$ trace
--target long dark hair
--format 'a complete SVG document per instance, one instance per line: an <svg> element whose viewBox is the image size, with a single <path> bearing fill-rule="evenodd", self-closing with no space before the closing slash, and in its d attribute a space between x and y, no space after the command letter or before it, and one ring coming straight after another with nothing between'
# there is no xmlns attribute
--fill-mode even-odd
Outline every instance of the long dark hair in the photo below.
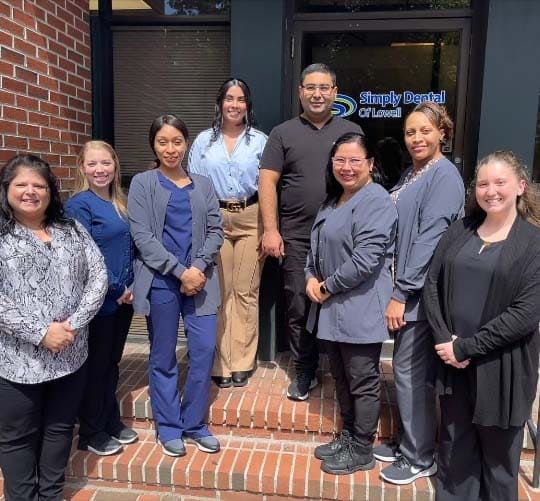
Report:
<svg viewBox="0 0 540 501"><path fill-rule="evenodd" d="M212 123L212 133L210 143L215 142L218 138L221 132L223 123L223 117L222 108L224 100L228 90L232 87L236 86L240 87L244 95L246 106L246 114L244 118L244 122L246 127L246 135L245 133L246 142L249 143L249 132L255 123L255 119L251 94L249 87L244 80L237 78L230 78L221 85L216 98L214 119Z"/></svg>
<svg viewBox="0 0 540 501"><path fill-rule="evenodd" d="M149 140L150 146L155 155L154 143L156 135L164 125L169 125L175 128L182 133L186 142L189 142L189 134L187 126L183 120L172 114L164 114L155 118L152 123L149 130ZM152 167L154 168L158 168L160 164L157 154Z"/></svg>
<svg viewBox="0 0 540 501"><path fill-rule="evenodd" d="M487 155L480 160L476 168L474 178L471 184L466 209L467 215L482 221L486 215L485 211L479 206L476 196L476 182L479 169L484 166L492 162L500 162L506 164L514 173L519 180L525 181L526 185L525 189L522 195L517 197L516 204L517 211L520 216L535 226L540 226L540 203L538 195L535 189L531 184L526 170L524 165L514 153L510 151L500 150Z"/></svg>
<svg viewBox="0 0 540 501"><path fill-rule="evenodd" d="M43 178L48 187L50 199L49 204L45 212L45 219L43 223L44 228L54 225L75 227L74 221L64 216L64 211L57 184L57 180L48 163L35 155L27 154L20 154L15 156L8 161L0 172L0 235L4 235L11 232L15 226L16 220L11 207L8 201L8 190L10 185L19 172L19 168L26 168L34 171Z"/></svg>
<svg viewBox="0 0 540 501"><path fill-rule="evenodd" d="M381 184L383 180L380 169L376 153L373 147L365 135L355 132L350 132L342 135L335 141L329 155L326 172L326 198L323 205L327 205L340 197L343 193L343 188L336 179L333 172L332 158L335 154L339 147L343 144L355 143L366 151L366 158L373 158L373 166L371 174L372 181Z"/></svg>

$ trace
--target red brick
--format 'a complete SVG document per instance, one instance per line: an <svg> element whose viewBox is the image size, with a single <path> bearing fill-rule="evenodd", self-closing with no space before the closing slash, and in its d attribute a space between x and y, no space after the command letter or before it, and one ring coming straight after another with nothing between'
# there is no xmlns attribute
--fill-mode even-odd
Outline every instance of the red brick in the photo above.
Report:
<svg viewBox="0 0 540 501"><path fill-rule="evenodd" d="M37 31L43 35L51 39L56 39L56 30L53 28L46 22L37 21Z"/></svg>
<svg viewBox="0 0 540 501"><path fill-rule="evenodd" d="M50 101L51 101L57 104L67 106L69 102L69 97L57 92L51 91L50 94Z"/></svg>
<svg viewBox="0 0 540 501"><path fill-rule="evenodd" d="M77 97L86 101L86 102L90 102L91 100L91 93L88 91L80 89L77 89L76 94Z"/></svg>
<svg viewBox="0 0 540 501"><path fill-rule="evenodd" d="M72 121L71 120L69 129L76 132L85 133L86 131L86 125L83 123Z"/></svg>
<svg viewBox="0 0 540 501"><path fill-rule="evenodd" d="M66 29L66 24L62 20L58 18L56 14L47 13L47 23L56 29L60 31L65 31Z"/></svg>
<svg viewBox="0 0 540 501"><path fill-rule="evenodd" d="M8 18L3 18L2 21L2 29L7 32L11 33L19 37L23 37L24 35L24 27L17 24L10 19Z"/></svg>
<svg viewBox="0 0 540 501"><path fill-rule="evenodd" d="M0 32L0 44L3 45L10 47L13 45L13 38L11 34L3 32Z"/></svg>
<svg viewBox="0 0 540 501"><path fill-rule="evenodd" d="M46 49L38 48L37 54L38 58L43 60L47 62L49 66L50 65L58 65L58 55L55 53L51 51Z"/></svg>
<svg viewBox="0 0 540 501"><path fill-rule="evenodd" d="M0 15L4 16L6 18L11 17L10 12L10 8L7 4L3 3L0 3Z"/></svg>
<svg viewBox="0 0 540 501"><path fill-rule="evenodd" d="M26 111L19 108L11 107L7 106L3 106L2 118L6 119L10 119L20 121L26 121L28 115Z"/></svg>
<svg viewBox="0 0 540 501"><path fill-rule="evenodd" d="M12 62L16 64L23 65L25 60L24 56L18 52L7 48L8 47L0 47L0 55L1 59L4 59L8 61Z"/></svg>
<svg viewBox="0 0 540 501"><path fill-rule="evenodd" d="M40 60L28 57L26 59L26 67L41 73L47 73L48 69L48 65L44 62Z"/></svg>
<svg viewBox="0 0 540 501"><path fill-rule="evenodd" d="M23 124L19 123L17 126L17 133L19 136L23 136L29 138L39 138L40 136L40 128L37 126L27 124Z"/></svg>
<svg viewBox="0 0 540 501"><path fill-rule="evenodd" d="M27 40L36 46L43 47L41 48L46 48L47 46L47 40L45 36L43 34L32 31L27 29L26 32L26 36Z"/></svg>
<svg viewBox="0 0 540 501"><path fill-rule="evenodd" d="M76 96L76 93L77 89L73 86L67 83L60 81L59 86L59 91L63 93L68 94L72 96Z"/></svg>
<svg viewBox="0 0 540 501"><path fill-rule="evenodd" d="M50 127L56 128L59 129L63 129L67 130L69 127L69 121L65 119L53 116L51 116L50 119Z"/></svg>
<svg viewBox="0 0 540 501"><path fill-rule="evenodd" d="M40 125L48 126L49 124L49 118L48 116L41 113L35 112L29 112L28 119L29 123Z"/></svg>
<svg viewBox="0 0 540 501"><path fill-rule="evenodd" d="M58 62L58 66L66 71L74 73L76 71L77 67L73 62L69 60L64 57L59 57Z"/></svg>
<svg viewBox="0 0 540 501"><path fill-rule="evenodd" d="M68 51L66 47L64 45L52 40L48 40L48 49L56 55L64 57L66 57L67 51Z"/></svg>
<svg viewBox="0 0 540 501"><path fill-rule="evenodd" d="M8 61L4 61L0 60L0 75L3 75L11 77L14 73L14 65Z"/></svg>
<svg viewBox="0 0 540 501"><path fill-rule="evenodd" d="M37 74L25 68L21 67L16 67L15 70L15 75L18 79L26 81L26 82L36 84L37 82Z"/></svg>
<svg viewBox="0 0 540 501"><path fill-rule="evenodd" d="M84 87L85 80L78 76L70 72L67 76L67 81L72 84L81 88L85 88Z"/></svg>
<svg viewBox="0 0 540 501"><path fill-rule="evenodd" d="M48 141L41 140L37 139L29 139L29 149L36 152L50 152L51 143Z"/></svg>
<svg viewBox="0 0 540 501"><path fill-rule="evenodd" d="M34 28L35 26L35 18L29 14L24 12L17 9L13 9L13 18L17 23L22 24L30 28Z"/></svg>
<svg viewBox="0 0 540 501"><path fill-rule="evenodd" d="M32 16L32 17L37 18L43 22L46 18L46 14L45 10L44 10L34 3L33 3L26 1L23 6L24 7L24 11ZM27 29L27 35L28 33L29 29L28 31Z"/></svg>
<svg viewBox="0 0 540 501"><path fill-rule="evenodd" d="M4 135L4 147L7 148L17 149L22 150L26 150L28 147L28 139L24 137L12 136Z"/></svg>
<svg viewBox="0 0 540 501"><path fill-rule="evenodd" d="M59 155L49 154L45 154L41 156L44 159L52 166L56 166L58 165L60 161L60 157ZM95 463L96 458L91 458L87 460L87 465L88 471L92 474L96 475L98 473L94 472L93 468L97 468L96 464Z"/></svg>
<svg viewBox="0 0 540 501"><path fill-rule="evenodd" d="M27 91L27 85L24 83L7 77L3 77L2 80L2 86L5 90L12 91L18 93L26 93Z"/></svg>
<svg viewBox="0 0 540 501"><path fill-rule="evenodd" d="M0 161L5 162L9 160L15 155L18 153L14 150L0 148Z"/></svg>
<svg viewBox="0 0 540 501"><path fill-rule="evenodd" d="M54 66L50 66L48 70L48 75L53 78L58 80L60 82L66 82L68 79L68 73L64 70Z"/></svg>
<svg viewBox="0 0 540 501"><path fill-rule="evenodd" d="M60 109L57 105L50 103L46 101L40 101L39 104L39 111L43 112L44 113L48 113L54 115L58 115L60 111Z"/></svg>
<svg viewBox="0 0 540 501"><path fill-rule="evenodd" d="M11 134L16 135L17 133L17 126L15 122L13 122L6 120L1 120L0 118L0 133L3 134Z"/></svg>
<svg viewBox="0 0 540 501"><path fill-rule="evenodd" d="M23 52L25 54L29 56L34 57L36 56L36 47L32 44L18 38L15 38L13 47L19 52Z"/></svg>
<svg viewBox="0 0 540 501"><path fill-rule="evenodd" d="M44 100L48 100L49 98L49 91L39 86L35 86L30 84L29 83L27 87L28 91L28 95L36 98Z"/></svg>

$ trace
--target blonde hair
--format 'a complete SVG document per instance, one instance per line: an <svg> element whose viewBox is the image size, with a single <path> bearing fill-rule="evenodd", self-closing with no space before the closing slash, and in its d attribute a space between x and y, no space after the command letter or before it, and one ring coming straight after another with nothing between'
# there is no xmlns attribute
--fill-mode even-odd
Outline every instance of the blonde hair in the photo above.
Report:
<svg viewBox="0 0 540 501"><path fill-rule="evenodd" d="M519 215L532 224L536 226L540 226L540 203L537 192L530 182L526 169L524 165L512 151L499 150L487 155L480 160L475 171L475 175L470 187L470 191L466 207L468 215L479 217L483 217L485 214L484 210L480 207L476 198L476 182L479 169L484 166L492 162L500 162L506 164L514 173L519 181L525 181L525 188L523 194L517 197L516 206Z"/></svg>
<svg viewBox="0 0 540 501"><path fill-rule="evenodd" d="M77 166L78 166L75 183L74 194L91 189L86 176L82 171L82 167L85 161L86 153L89 149L102 149L106 151L110 154L115 166L114 176L113 180L109 186L109 193L112 203L119 214L125 218L127 215L127 198L121 186L120 171L120 163L117 155L114 149L106 142L99 140L91 140L84 144L77 158Z"/></svg>

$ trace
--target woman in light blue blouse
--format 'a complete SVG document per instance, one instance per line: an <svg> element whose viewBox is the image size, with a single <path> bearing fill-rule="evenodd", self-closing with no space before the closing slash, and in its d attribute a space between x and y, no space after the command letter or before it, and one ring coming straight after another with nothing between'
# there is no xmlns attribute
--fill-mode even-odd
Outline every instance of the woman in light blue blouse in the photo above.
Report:
<svg viewBox="0 0 540 501"><path fill-rule="evenodd" d="M108 289L104 304L89 326L89 339L88 380L79 414L79 449L86 450L102 455L114 454L122 449L122 445L137 441L137 433L122 424L116 393L119 376L119 365L133 315L132 294L129 288L133 280L134 247L127 218L127 201L120 184L120 167L118 158L113 148L103 141L89 141L83 147L78 158L77 182L74 195L66 204L66 214L78 220L85 227L99 247L105 259L108 273Z"/></svg>
<svg viewBox="0 0 540 501"><path fill-rule="evenodd" d="M212 378L219 387L245 386L254 369L258 338L258 297L262 262L257 252L263 229L259 215L257 187L259 163L267 138L265 134L253 128L254 115L249 87L241 79L231 78L222 85L217 95L214 121L211 128L204 131L197 136L190 151L188 171L209 177L212 181L218 197L222 214L225 240L218 259L222 299L222 307L218 316L218 334L215 360Z"/></svg>

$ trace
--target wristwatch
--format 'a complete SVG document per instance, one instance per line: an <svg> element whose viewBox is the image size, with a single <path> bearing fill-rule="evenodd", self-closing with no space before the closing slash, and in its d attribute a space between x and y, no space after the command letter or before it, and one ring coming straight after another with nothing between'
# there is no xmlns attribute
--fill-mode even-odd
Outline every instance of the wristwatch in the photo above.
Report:
<svg viewBox="0 0 540 501"><path fill-rule="evenodd" d="M320 286L320 291L322 294L326 294L329 293L324 283Z"/></svg>

